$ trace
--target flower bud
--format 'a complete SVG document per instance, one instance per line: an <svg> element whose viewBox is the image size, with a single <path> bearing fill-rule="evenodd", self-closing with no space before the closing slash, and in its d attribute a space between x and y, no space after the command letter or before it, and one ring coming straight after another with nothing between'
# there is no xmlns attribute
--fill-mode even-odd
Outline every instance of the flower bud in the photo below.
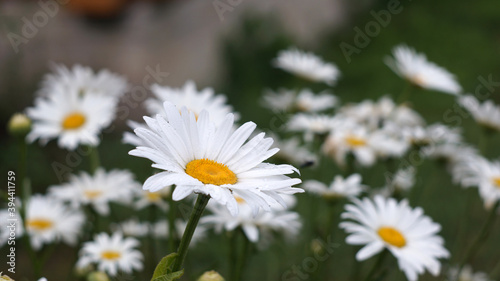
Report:
<svg viewBox="0 0 500 281"><path fill-rule="evenodd" d="M206 272L197 279L197 281L225 281L225 280L218 272L211 270L213 271L208 271Z"/></svg>
<svg viewBox="0 0 500 281"><path fill-rule="evenodd" d="M109 277L106 274L106 273L99 271L93 271L95 272L90 273L87 278L87 281L110 281Z"/></svg>
<svg viewBox="0 0 500 281"><path fill-rule="evenodd" d="M29 132L31 129L31 121L25 114L17 113L11 117L11 118L8 123L8 130L11 135L16 137L20 137L22 138L26 136Z"/></svg>

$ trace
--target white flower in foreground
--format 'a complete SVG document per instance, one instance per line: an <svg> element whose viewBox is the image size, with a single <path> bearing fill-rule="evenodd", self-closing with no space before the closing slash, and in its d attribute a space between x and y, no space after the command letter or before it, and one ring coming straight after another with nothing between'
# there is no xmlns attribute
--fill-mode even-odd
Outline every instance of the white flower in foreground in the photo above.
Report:
<svg viewBox="0 0 500 281"><path fill-rule="evenodd" d="M272 212L261 212L256 215L254 215L249 205L241 198L237 197L236 199L239 205L240 213L236 216L232 216L227 210L219 205L209 203L208 208L213 214L202 217L200 221L204 224L213 226L217 232L221 232L223 229L227 231L232 231L240 226L250 242L256 243L261 239L268 240L263 242L269 243L273 231L282 233L288 238L294 238L298 233L302 225L298 213L284 209L280 206L273 206ZM284 198L288 201L287 204L289 206L294 204L293 198Z"/></svg>
<svg viewBox="0 0 500 281"><path fill-rule="evenodd" d="M280 51L277 58L273 60L273 65L284 70L294 74L302 78L316 82L323 82L331 86L335 84L339 77L340 73L336 65L324 62L322 59L312 53L301 51L295 48L290 48L292 49Z"/></svg>
<svg viewBox="0 0 500 281"><path fill-rule="evenodd" d="M93 241L87 242L85 243L80 251L80 257L77 263L77 268L82 268L92 264L97 264L98 271L103 271L107 273L111 276L116 276L119 270L129 274L134 270L141 270L143 267L142 261L143 257L142 253L134 248L139 247L139 241L133 238L123 238L122 233L116 232L111 236L105 233L101 233L96 235Z"/></svg>
<svg viewBox="0 0 500 281"><path fill-rule="evenodd" d="M233 108L227 104L226 96L219 94L215 94L213 88L208 88L198 91L196 85L193 81L187 81L182 88L174 88L162 86L156 84L151 86L151 89L156 98L146 100L145 104L151 116L158 114L166 116L165 115L163 103L167 101L175 105L179 108L185 107L197 117L198 117L204 109L210 114L212 122L213 122L218 126L224 119L226 115L233 112ZM238 120L238 115L235 115L235 119Z"/></svg>
<svg viewBox="0 0 500 281"><path fill-rule="evenodd" d="M481 104L474 96L470 95L458 97L458 102L471 113L476 122L481 125L494 130L500 131L500 107L498 106L490 100L488 100Z"/></svg>
<svg viewBox="0 0 500 281"><path fill-rule="evenodd" d="M134 132L145 142L146 146L140 146L129 152L130 155L147 158L154 162L153 167L165 170L148 178L144 184L143 188L154 192L173 184L177 185L171 197L177 201L183 199L193 193L199 193L208 195L220 204L227 206L228 210L235 216L238 212L238 205L233 195L238 195L247 201L256 213L259 207L270 210L269 205L277 202L284 203L280 195L298 193L304 190L291 187L301 182L300 179L284 176L299 171L292 166L267 164L262 162L277 153L278 149L269 149L274 141L270 138L265 138L263 132L246 141L257 126L252 122L247 122L233 132L233 126L234 118L232 114L228 114L217 128L211 120L207 111L202 111L198 117L184 107L179 111L172 103L164 102L166 117L158 115L154 118L144 117L149 129L138 128Z"/></svg>
<svg viewBox="0 0 500 281"><path fill-rule="evenodd" d="M75 65L70 69L63 65L54 64L52 68L53 72L44 76L41 89L38 92L43 96L47 96L51 95L55 88L62 87L67 90L76 88L77 92L82 95L89 94L93 94L107 96L117 98L116 100L124 94L127 90L128 84L125 78L117 74L111 72L105 69L95 72L89 67L85 67L80 65Z"/></svg>
<svg viewBox="0 0 500 281"><path fill-rule="evenodd" d="M483 272L478 272L474 273L472 269L469 265L467 265L463 267L463 269L459 272L459 267L454 267L449 270L448 275L448 281L493 281L493 280L489 278L487 274Z"/></svg>
<svg viewBox="0 0 500 281"><path fill-rule="evenodd" d="M80 233L85 217L80 211L68 208L63 203L52 198L39 195L33 195L27 203L25 229L30 237L32 246L36 249L40 249L42 245L57 242L61 240L68 244L73 245L77 242L77 238Z"/></svg>
<svg viewBox="0 0 500 281"><path fill-rule="evenodd" d="M491 162L479 156L466 159L455 166L453 172L454 180L461 183L465 187L478 187L479 193L483 200L487 209L491 208L494 204L500 200L500 162L498 161Z"/></svg>
<svg viewBox="0 0 500 281"><path fill-rule="evenodd" d="M35 99L35 106L27 109L27 115L33 120L32 131L27 135L27 140L31 142L39 138L44 145L50 139L58 138L58 145L63 148L73 150L80 144L97 146L100 141L98 136L102 130L110 124L115 116L115 102L113 97L94 95L80 95L76 87L68 88L58 87L54 87L50 95L39 97Z"/></svg>
<svg viewBox="0 0 500 281"><path fill-rule="evenodd" d="M102 168L98 168L93 176L83 171L78 175L72 175L69 182L58 186L53 186L49 188L49 193L55 197L63 201L69 202L72 206L77 207L81 205L90 205L102 216L108 215L110 211L109 206L110 202L126 203L131 200L136 190L140 189L140 184L134 180L133 174L126 170L112 170L107 172Z"/></svg>
<svg viewBox="0 0 500 281"><path fill-rule="evenodd" d="M287 130L294 132L304 132L304 137L305 141L309 142L313 140L315 134L325 134L329 132L334 128L338 121L338 120L333 117L326 115L311 115L300 113L292 116L292 118L286 123Z"/></svg>
<svg viewBox="0 0 500 281"><path fill-rule="evenodd" d="M368 187L362 184L361 185L362 177L358 174L353 174L348 177L344 179L342 176L336 176L329 186L323 183L316 180L309 180L304 182L303 186L305 190L319 195L325 198L330 199L340 198L347 197L356 197Z"/></svg>
<svg viewBox="0 0 500 281"><path fill-rule="evenodd" d="M144 144L140 138L136 136L133 132L129 132L127 131L123 133L122 142L126 144L129 144L135 146L143 146ZM147 126L148 125L137 122L130 120L129 120L125 123L133 130L134 130L138 128L147 128Z"/></svg>
<svg viewBox="0 0 500 281"><path fill-rule="evenodd" d="M436 234L442 227L423 214L423 210L419 208L412 209L405 200L398 203L395 199L376 196L373 201L367 198L361 200L354 198L353 203L345 206L346 211L340 217L354 221L344 221L340 225L349 235L346 239L347 244L360 245L366 245L355 255L358 262L369 258L385 249L389 250L397 259L399 267L410 281L418 280L418 274L423 274L426 269L436 277L440 272L441 265L438 259L449 257L449 253L443 246L444 240Z"/></svg>
<svg viewBox="0 0 500 281"><path fill-rule="evenodd" d="M0 247L2 247L10 241L19 239L23 235L24 231L23 223L20 214L17 212L11 212L7 209L2 209L0 212ZM16 207L18 206L17 204L21 202L16 199Z"/></svg>
<svg viewBox="0 0 500 281"><path fill-rule="evenodd" d="M405 45L398 45L393 50L393 54L394 58L388 56L385 60L386 64L399 76L422 88L434 90L449 94L457 95L461 93L462 89L456 80L455 76L443 68L433 63L428 61L425 55L418 53L413 49Z"/></svg>

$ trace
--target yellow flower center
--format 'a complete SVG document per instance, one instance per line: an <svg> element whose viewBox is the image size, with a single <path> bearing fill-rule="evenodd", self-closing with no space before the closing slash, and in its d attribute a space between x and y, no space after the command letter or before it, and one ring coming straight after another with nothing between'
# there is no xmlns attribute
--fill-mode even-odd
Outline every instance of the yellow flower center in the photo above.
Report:
<svg viewBox="0 0 500 281"><path fill-rule="evenodd" d="M76 113L72 113L66 116L62 123L62 125L63 129L67 130L71 130L80 128L86 121L86 117L82 114L77 112Z"/></svg>
<svg viewBox="0 0 500 281"><path fill-rule="evenodd" d="M494 184L494 186L495 184L497 188L500 188L500 177L494 177L492 180Z"/></svg>
<svg viewBox="0 0 500 281"><path fill-rule="evenodd" d="M235 196L235 200L236 200L238 204L242 204L247 202L242 198L238 196Z"/></svg>
<svg viewBox="0 0 500 281"><path fill-rule="evenodd" d="M425 81L423 77L420 75L416 75L414 76L409 78L409 81L413 84L417 86L423 87L421 86L425 85Z"/></svg>
<svg viewBox="0 0 500 281"><path fill-rule="evenodd" d="M225 165L208 159L197 159L199 160L194 160L188 163L186 166L185 172L192 177L197 179L205 184L221 185L230 184L234 184L237 182L237 178L235 174Z"/></svg>
<svg viewBox="0 0 500 281"><path fill-rule="evenodd" d="M362 138L350 135L346 137L345 140L349 146L354 147L365 146L366 144L366 140Z"/></svg>
<svg viewBox="0 0 500 281"><path fill-rule="evenodd" d="M53 222L50 220L42 218L37 218L39 219L31 219L27 221L27 226L32 229L36 230L41 231L49 229L53 226Z"/></svg>
<svg viewBox="0 0 500 281"><path fill-rule="evenodd" d="M111 250L106 250L108 251L103 251L101 254L101 258L107 260L115 260L120 258L121 257L121 253L117 251Z"/></svg>
<svg viewBox="0 0 500 281"><path fill-rule="evenodd" d="M380 227L377 233L380 237L387 243L393 246L400 248L404 247L406 244L406 240L404 236L397 229L390 227Z"/></svg>
<svg viewBox="0 0 500 281"><path fill-rule="evenodd" d="M96 190L88 189L90 190L85 190L84 193L85 197L89 199L94 199L98 197L102 194L102 191L100 190Z"/></svg>
<svg viewBox="0 0 500 281"><path fill-rule="evenodd" d="M159 192L147 192L146 195L147 200L152 201L150 202L155 202L160 200L161 198L161 193Z"/></svg>

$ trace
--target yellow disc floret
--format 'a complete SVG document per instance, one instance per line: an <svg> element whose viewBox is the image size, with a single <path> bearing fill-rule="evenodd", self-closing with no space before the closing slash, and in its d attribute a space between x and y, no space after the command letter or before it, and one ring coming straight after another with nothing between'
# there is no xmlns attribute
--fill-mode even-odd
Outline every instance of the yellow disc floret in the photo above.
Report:
<svg viewBox="0 0 500 281"><path fill-rule="evenodd" d="M120 258L121 257L121 253L117 251L111 250L106 250L108 251L103 251L101 254L102 259L109 260L115 260Z"/></svg>
<svg viewBox="0 0 500 281"><path fill-rule="evenodd" d="M71 130L80 128L86 121L86 117L82 114L77 112L76 113L72 113L66 116L63 121L62 124L63 129L67 130Z"/></svg>
<svg viewBox="0 0 500 281"><path fill-rule="evenodd" d="M380 237L387 243L393 246L400 248L404 247L406 245L406 241L405 237L401 234L401 232L394 228L390 227L380 227L377 233Z"/></svg>
<svg viewBox="0 0 500 281"><path fill-rule="evenodd" d="M33 229L39 231L41 231L49 229L53 226L53 222L50 220L43 218L37 218L33 219L29 219L26 224L28 228Z"/></svg>
<svg viewBox="0 0 500 281"><path fill-rule="evenodd" d="M492 180L494 185L498 188L500 188L500 177L494 177Z"/></svg>
<svg viewBox="0 0 500 281"><path fill-rule="evenodd" d="M205 184L221 185L230 184L234 184L237 182L237 178L235 174L225 165L208 159L199 159L189 162L186 166L185 172L192 177L197 179Z"/></svg>
<svg viewBox="0 0 500 281"><path fill-rule="evenodd" d="M350 135L345 138L346 143L350 146L353 147L365 146L366 144L366 140L362 138Z"/></svg>

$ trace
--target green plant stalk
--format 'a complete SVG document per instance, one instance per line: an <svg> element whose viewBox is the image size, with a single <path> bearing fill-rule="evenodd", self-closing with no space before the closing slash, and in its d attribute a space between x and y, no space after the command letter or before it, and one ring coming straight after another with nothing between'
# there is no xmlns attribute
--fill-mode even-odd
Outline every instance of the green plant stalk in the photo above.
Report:
<svg viewBox="0 0 500 281"><path fill-rule="evenodd" d="M205 208L210 198L209 195L199 194L192 212L189 219L177 252L178 255L172 268L172 272L180 271L183 264L193 235L198 223Z"/></svg>
<svg viewBox="0 0 500 281"><path fill-rule="evenodd" d="M171 193L168 199L169 206L168 215L168 229L169 233L168 242L168 253L171 253L175 251L175 243L177 235L176 234L175 228L176 210L176 206L177 207L175 202L172 198L172 195L175 187L172 187Z"/></svg>
<svg viewBox="0 0 500 281"><path fill-rule="evenodd" d="M380 269L385 259L386 254L387 256L388 250L386 249L384 249L379 255L376 261L364 280L367 281L374 280L375 276L376 278L375 273L376 273L378 269Z"/></svg>
<svg viewBox="0 0 500 281"><path fill-rule="evenodd" d="M100 167L100 159L99 155L98 148L97 146L93 147L89 147L90 151L89 158L89 168L90 174L94 174L96 170Z"/></svg>
<svg viewBox="0 0 500 281"><path fill-rule="evenodd" d="M243 271L249 254L249 249L251 245L250 242L243 231L241 227L238 227L232 234L230 243L231 251L231 259L230 272L231 280L241 280Z"/></svg>
<svg viewBox="0 0 500 281"><path fill-rule="evenodd" d="M475 239L468 249L464 257L460 263L458 269L460 273L464 266L473 257L488 237L495 220L496 216L496 212L500 204L500 201L497 201L490 211L487 218L485 223L481 229L478 236Z"/></svg>

